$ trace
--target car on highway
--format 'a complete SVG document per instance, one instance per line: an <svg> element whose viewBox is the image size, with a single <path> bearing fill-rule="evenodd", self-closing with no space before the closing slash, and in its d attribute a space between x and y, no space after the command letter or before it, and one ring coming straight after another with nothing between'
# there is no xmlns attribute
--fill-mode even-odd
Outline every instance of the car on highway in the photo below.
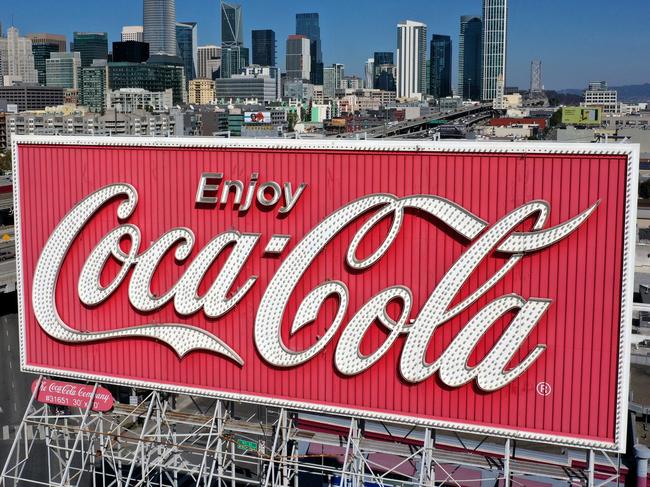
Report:
<svg viewBox="0 0 650 487"><path fill-rule="evenodd" d="M15 249L13 248L3 248L5 249L0 249L0 262L15 258Z"/></svg>

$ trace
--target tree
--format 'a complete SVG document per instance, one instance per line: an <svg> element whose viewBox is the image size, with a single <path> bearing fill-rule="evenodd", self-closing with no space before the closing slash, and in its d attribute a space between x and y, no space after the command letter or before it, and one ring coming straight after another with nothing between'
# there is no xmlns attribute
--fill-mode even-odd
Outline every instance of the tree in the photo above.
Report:
<svg viewBox="0 0 650 487"><path fill-rule="evenodd" d="M639 183L638 196L642 199L646 199L650 198L650 179L644 181Z"/></svg>
<svg viewBox="0 0 650 487"><path fill-rule="evenodd" d="M555 127L561 124L562 118L562 110L561 108L556 111L553 114L550 119L550 123L548 124L552 127Z"/></svg>
<svg viewBox="0 0 650 487"><path fill-rule="evenodd" d="M0 171L4 172L5 171L11 171L12 167L12 157L11 150L5 150L7 151L0 152Z"/></svg>
<svg viewBox="0 0 650 487"><path fill-rule="evenodd" d="M291 111L287 113L288 131L293 131L296 123L297 123L298 119L297 113L293 111Z"/></svg>

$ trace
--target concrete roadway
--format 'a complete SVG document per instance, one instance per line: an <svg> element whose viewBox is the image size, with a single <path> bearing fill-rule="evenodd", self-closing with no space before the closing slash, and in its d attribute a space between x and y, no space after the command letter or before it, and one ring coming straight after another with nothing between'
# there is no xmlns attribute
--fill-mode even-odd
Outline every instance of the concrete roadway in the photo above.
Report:
<svg viewBox="0 0 650 487"><path fill-rule="evenodd" d="M16 289L16 274L15 251L15 236L13 226L0 227L0 293L13 293ZM8 314L4 308L0 308L0 315Z"/></svg>

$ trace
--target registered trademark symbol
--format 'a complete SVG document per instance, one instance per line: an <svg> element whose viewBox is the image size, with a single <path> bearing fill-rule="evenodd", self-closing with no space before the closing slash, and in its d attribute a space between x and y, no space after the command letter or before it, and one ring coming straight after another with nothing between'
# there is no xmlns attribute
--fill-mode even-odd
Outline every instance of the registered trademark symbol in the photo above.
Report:
<svg viewBox="0 0 650 487"><path fill-rule="evenodd" d="M546 396L550 395L551 391L551 385L545 382L539 382L536 387L536 390L538 394L542 396Z"/></svg>

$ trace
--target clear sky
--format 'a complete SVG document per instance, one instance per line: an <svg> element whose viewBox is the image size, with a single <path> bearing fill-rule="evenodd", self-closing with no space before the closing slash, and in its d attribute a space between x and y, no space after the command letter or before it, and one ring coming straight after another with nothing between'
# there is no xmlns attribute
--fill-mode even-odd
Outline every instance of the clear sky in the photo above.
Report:
<svg viewBox="0 0 650 487"><path fill-rule="evenodd" d="M583 88L588 80L603 79L614 85L650 82L650 0L510 0L507 84L526 88L529 84L530 60L540 58L543 64L543 83L547 89ZM459 17L464 14L480 14L481 0L240 0L244 10L245 45L250 46L252 29L274 29L278 43L278 64L283 68L286 37L295 30L295 14L299 12L319 12L324 63L340 62L346 65L346 74L362 74L364 61L375 51L395 50L397 21L408 19L422 21L428 25L428 36L433 33L451 35L453 44L453 73L456 78ZM63 33L71 39L73 31L108 31L110 41L119 40L121 25L142 24L142 0L31 0L23 2L14 0L0 0L0 20L4 30L13 22L22 34L33 32ZM219 9L218 0L177 0L177 20L198 22L199 44L218 44L220 40Z"/></svg>

